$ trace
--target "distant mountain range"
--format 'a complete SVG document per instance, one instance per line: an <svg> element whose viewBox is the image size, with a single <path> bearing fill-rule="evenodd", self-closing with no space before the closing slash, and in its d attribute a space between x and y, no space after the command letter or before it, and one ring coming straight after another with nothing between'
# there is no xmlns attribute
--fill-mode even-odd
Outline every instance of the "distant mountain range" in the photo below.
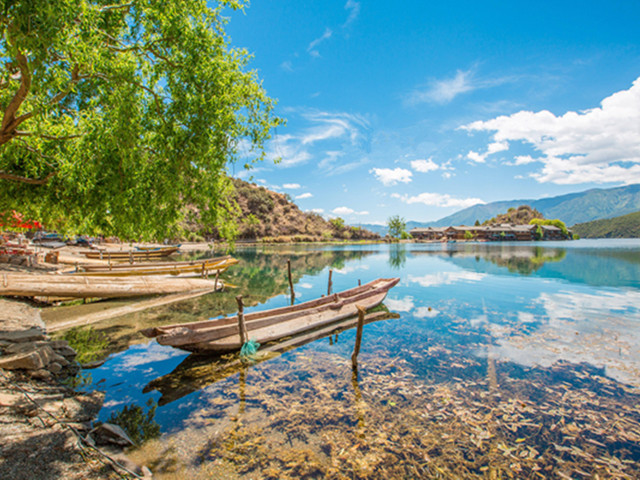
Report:
<svg viewBox="0 0 640 480"><path fill-rule="evenodd" d="M407 230L432 226L472 225L477 221L482 222L505 212L512 207L516 208L521 205L528 205L538 210L548 219L560 219L568 226L580 223L626 215L640 210L640 184L626 186L607 189L591 189L586 191L541 199L525 199L501 201L476 205L462 210L433 222L423 222L407 221ZM384 236L387 232L387 227L362 223L362 227Z"/></svg>

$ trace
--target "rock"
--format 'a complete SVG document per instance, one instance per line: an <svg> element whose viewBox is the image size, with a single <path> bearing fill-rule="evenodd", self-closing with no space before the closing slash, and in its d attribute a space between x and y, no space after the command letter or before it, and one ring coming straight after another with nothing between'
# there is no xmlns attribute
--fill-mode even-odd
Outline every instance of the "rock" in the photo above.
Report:
<svg viewBox="0 0 640 480"><path fill-rule="evenodd" d="M29 329L34 327L44 331L45 325L40 316L39 310L21 302L4 299L0 299L0 331L9 331Z"/></svg>
<svg viewBox="0 0 640 480"><path fill-rule="evenodd" d="M40 341L32 341L20 343L11 343L5 350L5 354L21 353L30 351L35 350L40 347L48 343L40 339Z"/></svg>
<svg viewBox="0 0 640 480"><path fill-rule="evenodd" d="M9 370L19 369L36 370L46 367L51 361L55 354L49 346L45 345L35 349L35 350L28 352L2 356L0 358L0 367Z"/></svg>
<svg viewBox="0 0 640 480"><path fill-rule="evenodd" d="M0 407L20 406L26 403L26 400L24 396L18 394L0 393Z"/></svg>
<svg viewBox="0 0 640 480"><path fill-rule="evenodd" d="M60 373L62 369L62 367L59 363L55 362L53 362L49 364L47 368L51 373L56 374Z"/></svg>
<svg viewBox="0 0 640 480"><path fill-rule="evenodd" d="M64 357L60 355L59 355L54 352L53 356L51 360L53 362L58 363L61 367L65 367L69 366L70 362Z"/></svg>
<svg viewBox="0 0 640 480"><path fill-rule="evenodd" d="M98 414L102 406L105 396L104 392L95 391L89 394L79 395L74 397L66 398L64 402L65 410L70 421L77 422L81 422L92 421Z"/></svg>
<svg viewBox="0 0 640 480"><path fill-rule="evenodd" d="M7 341L13 343L17 343L32 342L46 340L46 337L44 333L44 330L36 327L20 330L4 331L0 332L0 341Z"/></svg>
<svg viewBox="0 0 640 480"><path fill-rule="evenodd" d="M74 358L77 356L77 352L71 347L68 344L65 340L57 340L55 341L51 341L50 344L51 348L59 355L63 356L67 358Z"/></svg>
<svg viewBox="0 0 640 480"><path fill-rule="evenodd" d="M104 423L91 430L90 434L97 444L113 444L121 446L133 446L135 445L125 432L120 426L108 423Z"/></svg>
<svg viewBox="0 0 640 480"><path fill-rule="evenodd" d="M42 380L48 380L52 378L53 377L52 373L48 370L44 369L39 369L31 372L31 377L35 379Z"/></svg>

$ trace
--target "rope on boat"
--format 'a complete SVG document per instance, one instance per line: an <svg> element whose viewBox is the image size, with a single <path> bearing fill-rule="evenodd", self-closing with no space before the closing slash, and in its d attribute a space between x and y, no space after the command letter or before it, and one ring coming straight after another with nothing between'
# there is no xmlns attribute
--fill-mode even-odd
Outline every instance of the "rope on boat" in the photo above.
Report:
<svg viewBox="0 0 640 480"><path fill-rule="evenodd" d="M252 359L255 357L260 346L260 344L253 340L249 340L244 343L240 351L240 358Z"/></svg>

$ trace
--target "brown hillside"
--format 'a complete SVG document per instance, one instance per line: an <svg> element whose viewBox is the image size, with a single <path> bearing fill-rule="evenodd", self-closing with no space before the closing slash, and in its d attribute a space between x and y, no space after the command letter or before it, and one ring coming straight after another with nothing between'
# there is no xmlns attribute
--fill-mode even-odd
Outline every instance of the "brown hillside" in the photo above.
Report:
<svg viewBox="0 0 640 480"><path fill-rule="evenodd" d="M379 239L378 235L360 228L347 226L341 219L325 220L319 214L301 211L285 194L277 193L260 186L237 179L233 179L235 190L235 198L241 210L241 215L238 219L239 239L251 240L255 239L267 241L318 241L336 239Z"/></svg>
<svg viewBox="0 0 640 480"><path fill-rule="evenodd" d="M527 205L523 205L517 208L511 208L504 214L499 215L484 222L483 225L504 224L527 225L529 224L531 220L535 218L544 219L543 214L537 210Z"/></svg>

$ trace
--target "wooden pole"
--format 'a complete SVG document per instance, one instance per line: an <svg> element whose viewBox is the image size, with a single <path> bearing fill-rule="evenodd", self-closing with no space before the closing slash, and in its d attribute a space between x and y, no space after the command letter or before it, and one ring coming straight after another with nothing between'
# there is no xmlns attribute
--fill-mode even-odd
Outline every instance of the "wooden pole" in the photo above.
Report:
<svg viewBox="0 0 640 480"><path fill-rule="evenodd" d="M290 287L291 297L291 302L292 306L294 304L295 296L294 288L292 278L291 266L291 262L289 258L287 261L288 277L288 279Z"/></svg>
<svg viewBox="0 0 640 480"><path fill-rule="evenodd" d="M331 294L332 284L332 269L329 270L328 288L327 295L329 295Z"/></svg>
<svg viewBox="0 0 640 480"><path fill-rule="evenodd" d="M246 343L248 334L247 336L246 326L244 321L243 306L242 296L240 295L235 297L238 305L238 320L240 339L243 346Z"/></svg>
<svg viewBox="0 0 640 480"><path fill-rule="evenodd" d="M220 272L219 268L217 271L216 269L216 274L214 284L215 291L219 290L218 289L218 280Z"/></svg>
<svg viewBox="0 0 640 480"><path fill-rule="evenodd" d="M364 321L366 309L358 305L355 306L358 310L358 318L356 338L354 349L352 356L352 365L354 369L357 369L357 357L359 353L360 349L363 331Z"/></svg>

